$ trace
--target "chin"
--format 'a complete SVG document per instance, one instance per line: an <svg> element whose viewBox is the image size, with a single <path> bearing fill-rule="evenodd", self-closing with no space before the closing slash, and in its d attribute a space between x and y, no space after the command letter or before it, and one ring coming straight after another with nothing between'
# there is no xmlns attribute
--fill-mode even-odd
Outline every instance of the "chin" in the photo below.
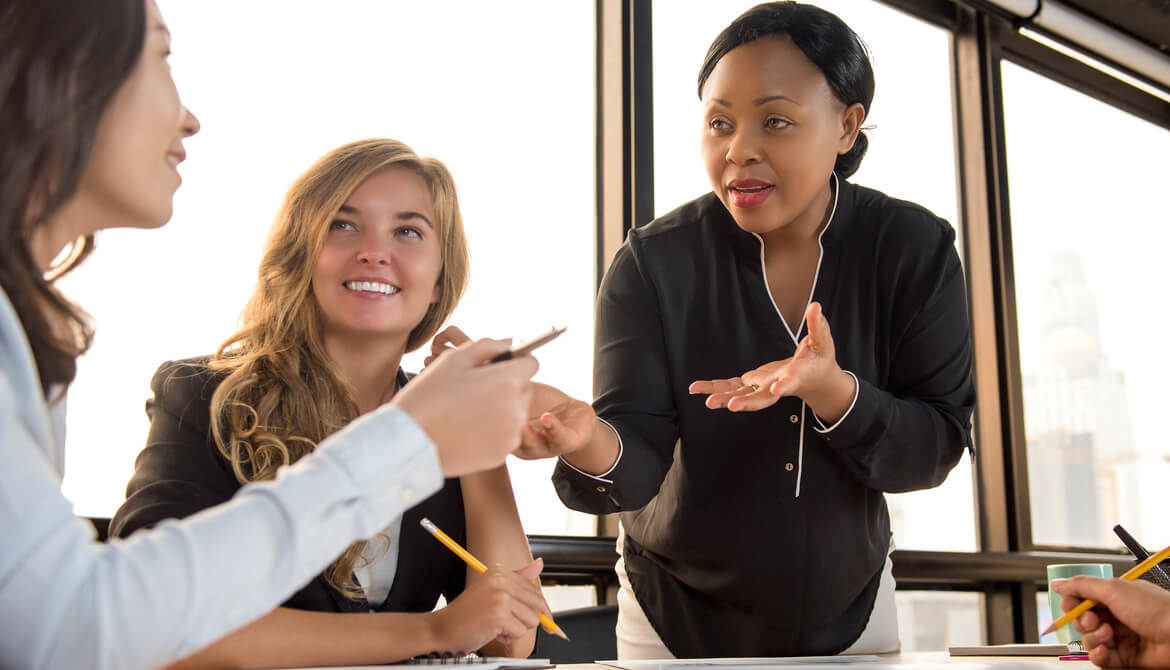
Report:
<svg viewBox="0 0 1170 670"><path fill-rule="evenodd" d="M765 213L759 211L745 212L732 209L730 210L733 219L740 228L746 232L762 235L769 233L776 228L774 217L769 216Z"/></svg>

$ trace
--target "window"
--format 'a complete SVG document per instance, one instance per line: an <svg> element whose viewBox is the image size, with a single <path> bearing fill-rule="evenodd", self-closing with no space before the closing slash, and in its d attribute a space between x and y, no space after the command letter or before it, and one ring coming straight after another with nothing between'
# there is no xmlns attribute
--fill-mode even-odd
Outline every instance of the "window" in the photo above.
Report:
<svg viewBox="0 0 1170 670"><path fill-rule="evenodd" d="M594 210L594 6L589 2L547 4L540 1L388 3L378 1L250 3L159 1L174 36L173 70L185 101L202 121L202 132L187 142L190 159L180 168L186 183L176 198L174 220L160 232L111 231L102 235L99 252L63 282L63 289L95 315L100 329L92 351L84 357L70 399L65 490L79 514L108 516L120 505L135 456L143 447L148 425L142 410L152 372L164 360L211 353L231 332L253 286L263 240L290 182L323 153L347 141L374 136L392 137L445 162L456 179L472 253L472 284L451 322L475 336L531 338L554 324L569 326L566 334L540 352L542 369L537 378L582 398L591 398ZM557 499L549 479L553 461L509 463L523 521L529 533L593 534L595 518L568 511ZM404 367L419 370L423 354L409 354Z"/></svg>
<svg viewBox="0 0 1170 670"><path fill-rule="evenodd" d="M943 651L952 646L964 646L984 644L982 594L975 592L937 591L898 591L895 596L902 652Z"/></svg>
<svg viewBox="0 0 1170 670"><path fill-rule="evenodd" d="M1163 289L1164 250L1170 241L1163 204L1166 183L1170 183L1170 132L1007 61L1002 66L1013 256L1034 544L1106 548L1122 546L1110 529L1119 522L1142 542L1159 546L1170 533L1170 522L1157 499L1170 475L1170 464L1162 426L1166 363L1156 353L1170 319L1157 300Z"/></svg>
<svg viewBox="0 0 1170 670"><path fill-rule="evenodd" d="M815 3L837 14L859 34L871 51L877 87L869 119L870 148L861 168L851 181L921 204L958 227L950 61L950 33L871 0L826 0ZM653 13L655 215L660 215L711 190L699 153L701 110L696 93L697 75L708 46L721 29L756 2L723 3L671 2L668 10ZM896 545L902 549L975 550L973 479L970 460L964 456L943 485L933 490L887 496Z"/></svg>

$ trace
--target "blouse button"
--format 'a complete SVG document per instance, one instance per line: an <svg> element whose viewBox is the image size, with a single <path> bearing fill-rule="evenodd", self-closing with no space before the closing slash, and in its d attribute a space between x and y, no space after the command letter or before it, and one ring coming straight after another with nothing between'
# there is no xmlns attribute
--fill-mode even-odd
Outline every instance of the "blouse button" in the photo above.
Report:
<svg viewBox="0 0 1170 670"><path fill-rule="evenodd" d="M595 490L599 493L605 493L607 489L603 486L597 486Z"/></svg>
<svg viewBox="0 0 1170 670"><path fill-rule="evenodd" d="M785 464L785 470L790 472L792 471L794 467L792 463L790 462Z"/></svg>
<svg viewBox="0 0 1170 670"><path fill-rule="evenodd" d="M790 422L794 424L799 422L799 416L794 414L790 416Z"/></svg>

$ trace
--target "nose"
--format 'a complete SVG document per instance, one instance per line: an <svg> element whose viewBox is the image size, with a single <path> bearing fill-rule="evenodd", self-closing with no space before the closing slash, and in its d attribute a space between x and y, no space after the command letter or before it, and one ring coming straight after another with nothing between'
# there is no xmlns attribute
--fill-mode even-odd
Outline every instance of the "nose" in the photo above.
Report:
<svg viewBox="0 0 1170 670"><path fill-rule="evenodd" d="M378 245L369 244L362 248L359 252L357 258L357 262L362 265L387 266L391 264L390 253Z"/></svg>
<svg viewBox="0 0 1170 670"><path fill-rule="evenodd" d="M760 144L755 133L745 129L736 131L729 141L725 158L729 163L736 165L748 165L760 162Z"/></svg>
<svg viewBox="0 0 1170 670"><path fill-rule="evenodd" d="M188 109L184 106L184 117L182 125L182 130L185 138L192 136L199 132L201 125L197 117Z"/></svg>

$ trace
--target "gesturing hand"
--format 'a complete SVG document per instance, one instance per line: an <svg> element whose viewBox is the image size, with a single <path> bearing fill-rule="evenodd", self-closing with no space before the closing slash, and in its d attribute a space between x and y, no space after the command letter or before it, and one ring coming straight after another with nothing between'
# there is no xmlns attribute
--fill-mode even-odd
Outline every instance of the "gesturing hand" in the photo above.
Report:
<svg viewBox="0 0 1170 670"><path fill-rule="evenodd" d="M462 345L441 357L395 394L390 404L405 410L435 443L443 473L450 478L500 465L519 442L531 402L532 387L529 380L539 368L536 359L526 356L491 365L485 363L508 349L507 341L482 340Z"/></svg>
<svg viewBox="0 0 1170 670"><path fill-rule="evenodd" d="M537 459L553 457L574 452L589 444L598 423L593 409L590 404L574 398L551 386L534 382L532 399L529 408L529 419L522 432L521 445L513 454L523 459Z"/></svg>
<svg viewBox="0 0 1170 670"><path fill-rule="evenodd" d="M809 332L799 344L793 357L784 360L771 362L733 378L694 381L689 388L690 394L707 394L706 407L713 409L725 408L731 411L756 411L772 406L781 396L795 396L803 398L825 419L834 412L828 406L838 404L844 389L842 375L848 378L850 393L854 382L837 364L835 348L828 322L824 316L819 303L813 302L808 307L805 317Z"/></svg>

